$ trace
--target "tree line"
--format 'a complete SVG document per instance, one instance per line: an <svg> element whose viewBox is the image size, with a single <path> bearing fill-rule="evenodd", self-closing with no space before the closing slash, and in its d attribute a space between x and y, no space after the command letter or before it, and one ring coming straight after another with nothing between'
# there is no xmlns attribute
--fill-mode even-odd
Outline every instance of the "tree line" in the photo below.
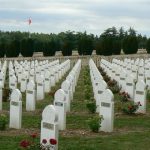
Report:
<svg viewBox="0 0 150 150"><path fill-rule="evenodd" d="M147 52L150 53L150 41L147 37L137 33L133 28L129 28L129 29L125 31L123 27L122 27L118 29L116 27L113 27L106 29L100 36L92 34L87 34L85 31L84 33L80 32L69 31L63 32L56 34L52 33L50 34L36 33L32 33L24 32L14 31L16 32L6 32L0 31L0 57L18 57L21 52L21 56L28 57L32 57L33 53L36 52L43 52L44 56L54 56L57 50L58 51L62 51L63 56L71 56L73 50L78 51L79 55L91 55L94 49L95 51L96 49L96 54L99 55L104 55L106 56L116 54L120 54L122 49L125 54L132 54L137 53L138 48L142 48L147 49Z"/></svg>

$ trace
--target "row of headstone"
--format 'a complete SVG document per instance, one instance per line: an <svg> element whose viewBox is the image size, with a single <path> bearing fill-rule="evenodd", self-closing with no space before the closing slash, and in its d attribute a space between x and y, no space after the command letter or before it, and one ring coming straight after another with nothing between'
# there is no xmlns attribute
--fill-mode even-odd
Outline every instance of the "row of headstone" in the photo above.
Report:
<svg viewBox="0 0 150 150"><path fill-rule="evenodd" d="M71 96L69 95L73 94L73 86L76 86L77 81L78 79L81 68L81 60L78 60L78 61L73 68L69 74L66 78L66 80L62 83L61 88L62 89L57 90L54 96L54 105L49 105L45 107L42 114L41 129L41 134L40 141L42 144L42 140L45 139L48 141L50 139L56 139L57 141L57 143L55 147L56 150L58 149L58 134L59 130L65 130L66 128L66 112L69 111L70 111L70 104ZM67 80L68 76L72 76L71 79L72 80ZM74 84L76 84L75 85L71 85Z"/></svg>
<svg viewBox="0 0 150 150"><path fill-rule="evenodd" d="M2 90L4 87L6 76L7 67L7 63L5 60L3 64L0 62L0 110L2 110L2 94L3 90Z"/></svg>
<svg viewBox="0 0 150 150"><path fill-rule="evenodd" d="M104 81L102 76L96 66L93 60L91 59L90 58L89 65L90 69L90 73L92 84L93 89L94 97L96 101L97 111L101 117L102 115L103 117L103 119L101 124L100 131L108 132L112 132L113 131L114 121L114 97L112 92L110 91L112 90L107 89L107 85L105 81Z"/></svg>
<svg viewBox="0 0 150 150"><path fill-rule="evenodd" d="M28 61L18 63L17 61L14 62L14 66L13 64L10 60L9 65L9 87L14 90L19 82L20 84L20 88L21 92L25 92L28 80L30 81L31 80L36 81L34 82L38 84L39 78L39 76L42 76L46 82L47 77L51 75L54 76L58 76L58 73L55 72L57 72L59 68L57 67L60 67L58 59L54 61L49 63L47 61L39 62L39 63L36 61L26 62ZM52 81L52 86L54 86L56 81L57 82L58 82L58 78L54 77L57 79L53 80ZM46 87L45 93L46 92L48 91ZM47 81L46 84L47 86ZM17 84L16 83L17 81Z"/></svg>
<svg viewBox="0 0 150 150"><path fill-rule="evenodd" d="M22 100L21 92L17 89L13 89L11 94L10 101L10 128L20 129L21 128L22 116L22 102L21 98ZM35 84L33 80L30 80L27 85L26 96L26 110L29 111L33 111L35 110L36 96L35 88ZM61 75L60 77L61 77L69 70L70 66L70 60L68 60L62 63L59 71L60 71ZM40 90L37 92L41 92ZM39 86L41 85L36 85Z"/></svg>
<svg viewBox="0 0 150 150"><path fill-rule="evenodd" d="M70 72L66 78L66 80L62 82L61 87L61 89L57 90L54 97L54 105L56 109L58 112L59 120L58 118L59 126L59 130L65 130L66 128L66 112L69 112L70 110L70 104L72 99L73 101L73 94L75 90L75 86L76 86L79 75L81 68L81 60L78 60L78 61Z"/></svg>
<svg viewBox="0 0 150 150"><path fill-rule="evenodd" d="M146 112L146 99L147 87L145 82L146 81L141 78L135 78L137 74L135 75L134 73L138 71L136 69L135 72L129 72L130 69L128 69L130 65L129 66L126 64L127 69L119 65L118 61L120 62L122 61L113 60L113 63L111 63L103 59L102 58L100 66L104 69L108 76L112 77L111 78L116 80L118 84L121 88L121 91L123 91L127 92L130 96L131 100L133 100L135 103L140 102L142 106L139 106L139 108L137 112L144 113ZM140 64L139 66L141 66Z"/></svg>

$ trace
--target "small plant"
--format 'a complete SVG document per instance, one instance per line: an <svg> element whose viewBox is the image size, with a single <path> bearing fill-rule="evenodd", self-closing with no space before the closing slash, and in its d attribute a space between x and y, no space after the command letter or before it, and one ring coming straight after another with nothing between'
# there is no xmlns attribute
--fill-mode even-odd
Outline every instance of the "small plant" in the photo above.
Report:
<svg viewBox="0 0 150 150"><path fill-rule="evenodd" d="M123 108L122 109L123 113L130 115L133 114L138 110L139 106L143 106L139 103L141 102L135 103L132 101L129 102L124 104Z"/></svg>
<svg viewBox="0 0 150 150"><path fill-rule="evenodd" d="M109 82L111 80L109 76L108 75L104 75L103 78L106 82Z"/></svg>
<svg viewBox="0 0 150 150"><path fill-rule="evenodd" d="M111 87L115 86L117 83L115 80L111 80L107 82L108 86Z"/></svg>
<svg viewBox="0 0 150 150"><path fill-rule="evenodd" d="M5 114L0 114L0 130L5 130L6 129L7 119L7 118Z"/></svg>
<svg viewBox="0 0 150 150"><path fill-rule="evenodd" d="M88 109L90 113L95 113L96 111L96 105L95 101L93 101L88 103L87 102L86 106Z"/></svg>
<svg viewBox="0 0 150 150"><path fill-rule="evenodd" d="M114 94L120 92L121 88L116 84L116 85L112 87L110 86L109 88Z"/></svg>
<svg viewBox="0 0 150 150"><path fill-rule="evenodd" d="M101 123L103 119L103 116L99 116L97 115L95 116L94 116L90 119L88 120L88 124L90 128L92 131L92 132L96 132L97 133L98 132L100 127L101 127Z"/></svg>
<svg viewBox="0 0 150 150"><path fill-rule="evenodd" d="M11 90L7 88L4 88L3 91L3 102L7 102L9 99L11 92Z"/></svg>
<svg viewBox="0 0 150 150"><path fill-rule="evenodd" d="M126 102L130 100L130 95L126 92L120 92L119 95L121 96L121 100L122 102Z"/></svg>
<svg viewBox="0 0 150 150"><path fill-rule="evenodd" d="M97 69L99 69L100 73L104 72L104 70L101 66Z"/></svg>

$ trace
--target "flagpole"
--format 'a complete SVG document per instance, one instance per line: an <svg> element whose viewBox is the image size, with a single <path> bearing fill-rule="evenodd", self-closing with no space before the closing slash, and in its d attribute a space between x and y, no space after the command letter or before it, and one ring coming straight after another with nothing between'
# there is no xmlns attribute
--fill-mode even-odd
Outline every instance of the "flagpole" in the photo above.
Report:
<svg viewBox="0 0 150 150"><path fill-rule="evenodd" d="M30 30L29 32L31 22L31 18L29 18L28 23L29 27L28 30L29 38L31 38Z"/></svg>

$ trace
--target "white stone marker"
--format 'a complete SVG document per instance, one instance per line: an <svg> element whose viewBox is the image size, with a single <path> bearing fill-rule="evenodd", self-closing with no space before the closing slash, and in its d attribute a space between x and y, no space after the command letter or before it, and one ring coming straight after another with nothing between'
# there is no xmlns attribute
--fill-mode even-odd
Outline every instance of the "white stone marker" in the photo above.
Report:
<svg viewBox="0 0 150 150"><path fill-rule="evenodd" d="M130 76L127 76L126 81L126 85L125 90L130 96L133 101L134 97L134 93L135 87L134 77L132 75L128 75Z"/></svg>
<svg viewBox="0 0 150 150"><path fill-rule="evenodd" d="M37 81L37 100L43 100L45 96L44 89L44 77L41 75L40 75Z"/></svg>
<svg viewBox="0 0 150 150"><path fill-rule="evenodd" d="M50 72L48 71L46 71L44 76L45 78L44 82L45 86L45 91L46 93L50 92L51 88L50 83Z"/></svg>
<svg viewBox="0 0 150 150"><path fill-rule="evenodd" d="M55 139L57 140L57 144L56 145L55 150L58 150L58 130L59 132L58 125L58 114L54 106L52 105L48 105L48 107L47 105L43 111L42 116L41 126L41 130L40 143L42 143L42 140L45 139L47 140L47 145L49 143L48 141L51 139Z"/></svg>
<svg viewBox="0 0 150 150"><path fill-rule="evenodd" d="M136 111L142 113L146 113L146 92L147 94L146 89L146 85L144 81L142 80L141 80L137 82L136 85L135 94L134 98L134 102L136 103L141 102L139 103L143 106L139 106L139 109Z"/></svg>
<svg viewBox="0 0 150 150"><path fill-rule="evenodd" d="M119 86L121 87L121 91L125 91L126 85L126 80L127 74L125 70L122 70L120 75Z"/></svg>
<svg viewBox="0 0 150 150"><path fill-rule="evenodd" d="M11 96L10 107L10 120L9 127L12 128L19 129L21 128L22 116L22 100L21 102L22 97L21 93L18 89L14 89L12 92Z"/></svg>
<svg viewBox="0 0 150 150"><path fill-rule="evenodd" d="M54 96L54 104L55 108L58 113L58 119L59 129L61 130L65 130L66 128L66 98L65 93L62 89L58 89L60 90L57 90Z"/></svg>
<svg viewBox="0 0 150 150"><path fill-rule="evenodd" d="M27 83L27 75L25 71L22 75L20 87L21 92L25 92L26 91Z"/></svg>
<svg viewBox="0 0 150 150"><path fill-rule="evenodd" d="M100 115L102 115L104 119L101 124L100 130L106 132L111 132L113 131L114 121L114 97L112 92L108 89L106 89L103 93L101 97L100 108Z"/></svg>
<svg viewBox="0 0 150 150"><path fill-rule="evenodd" d="M2 105L3 101L2 103L3 96L2 83L0 81L0 110L2 110Z"/></svg>
<svg viewBox="0 0 150 150"><path fill-rule="evenodd" d="M95 83L98 84L94 86L97 86L95 90L96 92L96 112L99 112L100 110L100 106L99 106L101 101L101 97L104 91L106 90L107 86L106 82L103 80L99 83Z"/></svg>
<svg viewBox="0 0 150 150"><path fill-rule="evenodd" d="M10 89L16 89L17 87L17 79L15 75L13 75L10 79Z"/></svg>
<svg viewBox="0 0 150 150"><path fill-rule="evenodd" d="M29 81L27 85L26 96L26 110L29 111L34 111L35 109L35 85L34 81L30 80L32 81Z"/></svg>
<svg viewBox="0 0 150 150"><path fill-rule="evenodd" d="M55 76L53 72L51 72L50 77L51 86L55 86L56 81Z"/></svg>
<svg viewBox="0 0 150 150"><path fill-rule="evenodd" d="M69 111L70 113L70 93L71 95L70 90L70 84L68 80L66 80L62 82L61 87L65 93L66 97L66 103L67 107L66 105L67 109L66 107L68 113Z"/></svg>

